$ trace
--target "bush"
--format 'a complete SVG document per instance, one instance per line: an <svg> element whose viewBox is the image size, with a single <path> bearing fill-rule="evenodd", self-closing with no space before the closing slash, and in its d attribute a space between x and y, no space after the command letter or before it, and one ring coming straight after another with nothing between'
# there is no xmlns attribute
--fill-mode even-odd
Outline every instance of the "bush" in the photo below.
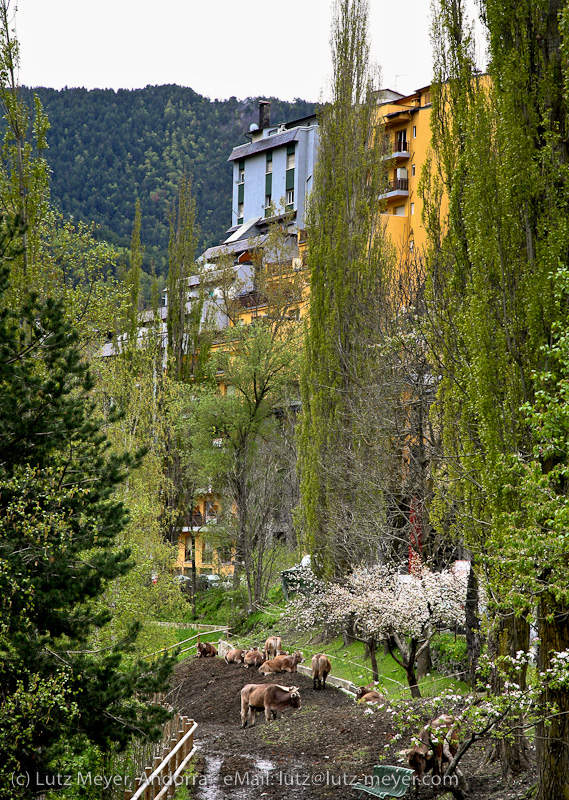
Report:
<svg viewBox="0 0 569 800"><path fill-rule="evenodd" d="M431 654L433 665L438 672L444 675L456 675L454 674L468 671L468 661L466 636L450 633L438 633L431 641Z"/></svg>

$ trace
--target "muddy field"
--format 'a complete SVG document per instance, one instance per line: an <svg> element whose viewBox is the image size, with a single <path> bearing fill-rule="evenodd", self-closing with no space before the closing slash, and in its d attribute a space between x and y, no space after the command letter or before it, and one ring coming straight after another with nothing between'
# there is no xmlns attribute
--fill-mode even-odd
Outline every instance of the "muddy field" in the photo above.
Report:
<svg viewBox="0 0 569 800"><path fill-rule="evenodd" d="M397 752L409 746L413 730L401 740L394 742L390 713L383 711L368 713L345 692L328 686L325 691L314 691L310 677L285 673L264 677L256 670L228 664L221 658L189 658L180 664L176 672L171 697L176 710L193 718L198 724L195 740L199 750L192 797L196 800L218 800L260 797L270 800L308 798L315 800L342 800L359 796L350 785L372 774L374 764L380 763L379 755L388 743L386 763L403 765ZM258 713L255 727L240 729L240 690L246 683L293 685L300 687L303 708L286 710L279 720L267 723L263 714ZM525 776L515 783L503 784L497 764L481 766L486 760L484 746L480 745L469 752L460 764L470 786L468 797L477 800L520 800L532 783L532 776ZM421 787L418 798L453 797L440 791L435 795L432 787Z"/></svg>

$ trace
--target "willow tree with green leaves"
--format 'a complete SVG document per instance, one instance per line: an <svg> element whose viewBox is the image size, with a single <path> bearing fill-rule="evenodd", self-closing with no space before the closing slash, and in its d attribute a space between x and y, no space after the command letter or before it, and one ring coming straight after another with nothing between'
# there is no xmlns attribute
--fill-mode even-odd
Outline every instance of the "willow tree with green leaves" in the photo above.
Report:
<svg viewBox="0 0 569 800"><path fill-rule="evenodd" d="M523 521L536 516L521 474L510 469L511 458L530 459L535 455L537 430L525 411L536 403L535 376L548 372L552 358L550 343L567 301L551 279L569 260L569 197L567 179L567 103L563 90L564 52L559 2L502 2L483 0L480 15L486 26L490 58L488 78L475 76L472 43L462 0L442 0L435 18L436 79L433 94L433 177L423 185L432 250L429 259L433 351L442 376L437 405L443 437L444 467L437 476L438 509L470 547L476 561L484 566L491 594L494 623L489 645L497 657L510 656L529 647L529 620L534 616L541 640L540 659L545 671L559 643L566 647L567 589L549 583L554 564L537 558L531 568L534 582L514 557L503 563L504 543L512 540L504 519L519 521L516 536L521 552L534 534ZM565 717L555 718L539 731L538 756L540 775L537 797L566 799L569 782L568 731ZM504 771L518 772L528 764L522 726L500 747ZM432 201L437 195L437 182L449 198L448 216L441 221ZM555 761L547 755L559 747L565 752ZM546 691L542 700L543 717L548 716ZM552 467L544 456L542 467L546 474Z"/></svg>
<svg viewBox="0 0 569 800"><path fill-rule="evenodd" d="M349 408L367 374L370 358L365 343L372 341L371 324L389 303L388 290L392 258L381 228L379 199L386 183L384 140L380 123L377 71L370 65L368 33L368 0L341 0L336 3L331 38L333 69L331 100L319 110L319 150L308 214L308 259L311 299L301 383L303 409L299 451L301 482L301 517L307 541L321 575L344 574L350 567L376 552L376 543L351 523L351 512L361 499L361 470L354 467L366 462L366 443Z"/></svg>

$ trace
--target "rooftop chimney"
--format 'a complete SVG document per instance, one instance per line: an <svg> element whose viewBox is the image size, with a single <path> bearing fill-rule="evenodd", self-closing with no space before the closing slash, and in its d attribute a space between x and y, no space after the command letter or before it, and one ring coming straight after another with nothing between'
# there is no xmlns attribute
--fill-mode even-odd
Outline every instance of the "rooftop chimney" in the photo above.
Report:
<svg viewBox="0 0 569 800"><path fill-rule="evenodd" d="M262 131L265 128L270 127L270 110L271 102L263 100L259 102L259 127Z"/></svg>

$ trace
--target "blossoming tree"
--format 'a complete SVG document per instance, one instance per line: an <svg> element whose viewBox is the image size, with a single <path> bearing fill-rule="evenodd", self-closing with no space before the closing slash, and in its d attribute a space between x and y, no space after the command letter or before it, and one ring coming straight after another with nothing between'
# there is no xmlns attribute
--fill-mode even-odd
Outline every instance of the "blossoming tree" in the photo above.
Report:
<svg viewBox="0 0 569 800"><path fill-rule="evenodd" d="M390 568L381 566L355 569L343 585L318 583L313 587L317 590L308 597L297 597L291 605L290 616L305 630L322 623L329 631L344 632L354 629L367 642L372 660L374 680L378 680L377 667L374 655L376 643L383 640L387 642L390 654L405 670L412 696L420 697L414 664L438 628L452 628L465 622L466 579L464 575L450 571L432 572L425 568L413 575L402 575Z"/></svg>

